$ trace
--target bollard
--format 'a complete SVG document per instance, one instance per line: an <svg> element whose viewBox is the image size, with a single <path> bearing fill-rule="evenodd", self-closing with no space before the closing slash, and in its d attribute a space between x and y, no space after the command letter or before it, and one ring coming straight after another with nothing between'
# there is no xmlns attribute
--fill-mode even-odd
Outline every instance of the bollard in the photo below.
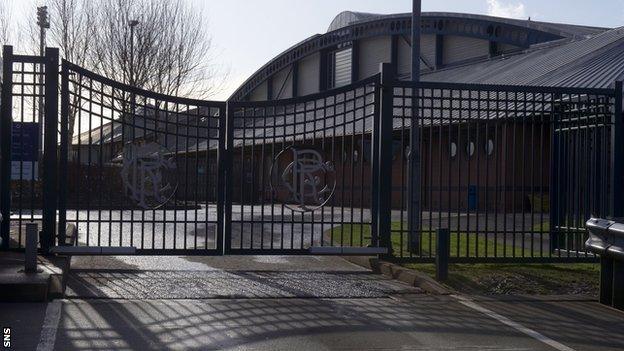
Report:
<svg viewBox="0 0 624 351"><path fill-rule="evenodd" d="M617 309L624 310L624 261L617 260L613 262L612 283L612 306Z"/></svg>
<svg viewBox="0 0 624 351"><path fill-rule="evenodd" d="M26 234L25 257L25 273L37 273L37 251L39 231L38 230L38 225L35 223L26 223Z"/></svg>
<svg viewBox="0 0 624 351"><path fill-rule="evenodd" d="M449 229L438 229L437 234L436 257L436 281L446 281L448 278L449 258L450 254L450 233Z"/></svg>

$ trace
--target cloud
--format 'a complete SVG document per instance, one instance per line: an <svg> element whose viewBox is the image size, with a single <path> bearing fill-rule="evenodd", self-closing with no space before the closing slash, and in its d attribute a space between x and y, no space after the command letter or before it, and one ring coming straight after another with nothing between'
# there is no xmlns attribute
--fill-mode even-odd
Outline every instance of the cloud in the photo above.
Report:
<svg viewBox="0 0 624 351"><path fill-rule="evenodd" d="M497 0L487 0L488 8L488 15L500 17L512 18L521 19L526 19L527 17L525 5L521 2L513 3L508 3L503 1Z"/></svg>

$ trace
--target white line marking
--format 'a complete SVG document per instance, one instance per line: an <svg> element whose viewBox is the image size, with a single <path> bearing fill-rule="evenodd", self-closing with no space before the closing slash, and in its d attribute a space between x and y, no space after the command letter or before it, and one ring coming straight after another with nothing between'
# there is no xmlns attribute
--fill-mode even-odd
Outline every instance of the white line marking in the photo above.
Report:
<svg viewBox="0 0 624 351"><path fill-rule="evenodd" d="M456 295L451 296L463 305L486 315L533 338L560 351L575 351L575 350L543 335L536 331L526 327L503 316L486 308L481 306L465 297Z"/></svg>
<svg viewBox="0 0 624 351"><path fill-rule="evenodd" d="M57 330L60 319L61 313L61 309L62 305L60 301L54 300L47 305L44 321L42 327L41 333L40 340L37 347L37 351L52 351L54 348Z"/></svg>

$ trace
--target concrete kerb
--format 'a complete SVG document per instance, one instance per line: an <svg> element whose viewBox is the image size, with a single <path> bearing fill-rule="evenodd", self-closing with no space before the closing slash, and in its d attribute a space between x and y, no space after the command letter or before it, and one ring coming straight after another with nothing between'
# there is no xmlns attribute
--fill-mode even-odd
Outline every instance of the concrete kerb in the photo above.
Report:
<svg viewBox="0 0 624 351"><path fill-rule="evenodd" d="M50 277L50 290L49 297L50 299L63 298L67 284L69 272L71 268L71 255L65 255L61 256L59 255L54 257L55 265L61 268L61 274L55 274ZM66 227L66 231L65 235L67 244L73 246L77 239L78 231L76 224L68 223Z"/></svg>
<svg viewBox="0 0 624 351"><path fill-rule="evenodd" d="M453 290L436 281L424 273L409 269L393 263L383 261L376 257L350 256L345 256L344 259L352 263L363 267L369 269L374 273L384 275L412 286L417 287L430 294L435 295L449 295L455 293Z"/></svg>

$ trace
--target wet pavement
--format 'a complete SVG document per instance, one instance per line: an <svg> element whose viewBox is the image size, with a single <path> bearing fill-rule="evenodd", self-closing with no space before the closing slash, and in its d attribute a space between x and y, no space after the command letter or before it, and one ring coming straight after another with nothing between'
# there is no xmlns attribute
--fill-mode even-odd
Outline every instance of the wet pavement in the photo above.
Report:
<svg viewBox="0 0 624 351"><path fill-rule="evenodd" d="M337 257L292 256L160 257L133 256L129 257L73 257L67 299L37 304L0 304L0 326L11 326L13 350L324 350L505 350L612 351L624 349L624 314L591 301L557 297L486 297L430 296L417 289L373 273Z"/></svg>
<svg viewBox="0 0 624 351"><path fill-rule="evenodd" d="M212 299L235 298L380 298L398 294L417 294L421 291L380 275L374 275L360 267L347 262L337 257L308 257L252 256L246 257L228 256L226 257L73 257L67 288L67 298L156 299Z"/></svg>

